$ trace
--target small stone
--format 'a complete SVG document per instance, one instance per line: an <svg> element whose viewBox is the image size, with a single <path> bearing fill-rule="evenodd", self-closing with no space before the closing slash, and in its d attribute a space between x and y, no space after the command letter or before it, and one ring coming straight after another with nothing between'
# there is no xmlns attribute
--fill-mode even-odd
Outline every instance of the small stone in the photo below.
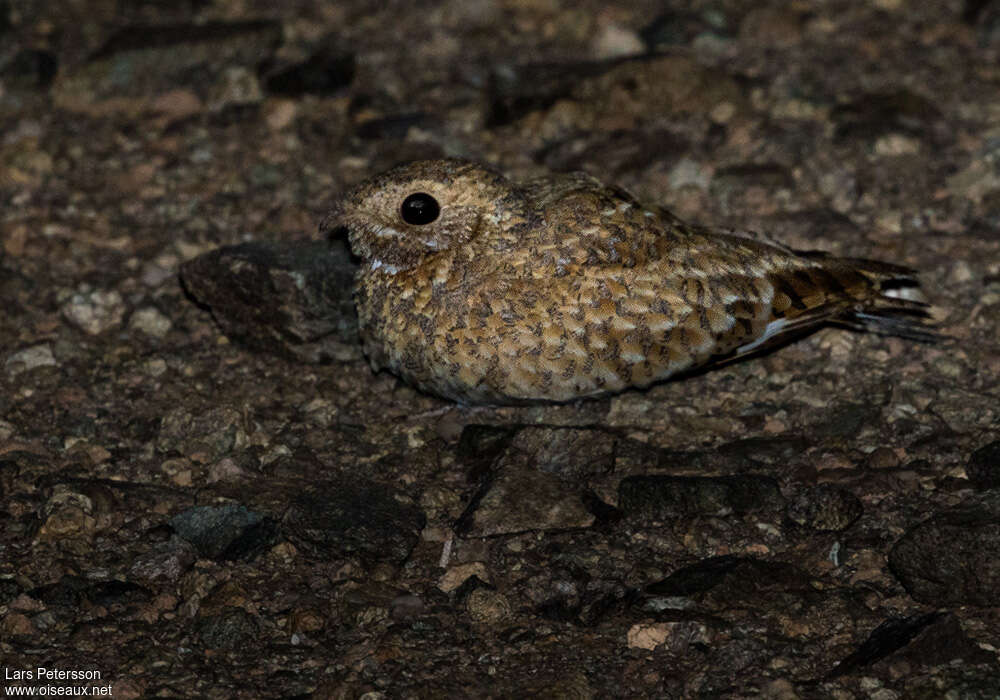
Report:
<svg viewBox="0 0 1000 700"><path fill-rule="evenodd" d="M175 89L160 95L153 100L152 105L153 111L164 115L173 120L180 120L200 113L204 107L202 101L192 91L184 89Z"/></svg>
<svg viewBox="0 0 1000 700"><path fill-rule="evenodd" d="M859 498L848 490L829 484L821 484L804 491L788 503L786 513L790 520L804 527L820 531L841 531L846 529L860 517L863 511L863 506Z"/></svg>
<svg viewBox="0 0 1000 700"><path fill-rule="evenodd" d="M904 135L899 133L891 133L879 137L875 143L875 151L877 155L891 157L917 154L920 150L920 142L916 139Z"/></svg>
<svg viewBox="0 0 1000 700"><path fill-rule="evenodd" d="M45 605L40 601L24 593L23 593L8 603L9 608L16 612L22 612L31 613L41 611L45 609Z"/></svg>
<svg viewBox="0 0 1000 700"><path fill-rule="evenodd" d="M598 58L607 59L643 53L645 49L645 45L641 37L633 30L615 23L611 23L603 26L599 31L594 40L594 52Z"/></svg>
<svg viewBox="0 0 1000 700"><path fill-rule="evenodd" d="M90 335L98 335L106 331L117 327L121 324L126 308L121 295L115 290L94 290L74 294L62 308L62 314L72 324Z"/></svg>
<svg viewBox="0 0 1000 700"><path fill-rule="evenodd" d="M261 102L263 95L260 83L255 72L244 66L231 66L224 70L218 82L213 88L213 93L209 102L210 108L214 111L220 111L230 106L252 105Z"/></svg>
<svg viewBox="0 0 1000 700"><path fill-rule="evenodd" d="M22 614L14 612L9 612L0 623L0 638L5 639L21 639L34 636L37 632L28 617Z"/></svg>
<svg viewBox="0 0 1000 700"><path fill-rule="evenodd" d="M629 647L650 650L663 646L675 653L682 652L693 643L706 644L710 641L707 627L702 623L692 620L688 621L649 623L637 623L630 628L627 633L627 643Z"/></svg>
<svg viewBox="0 0 1000 700"><path fill-rule="evenodd" d="M169 583L176 583L187 570L193 565L197 558L197 554L193 546L188 542L174 535L169 541L158 546L151 551L136 558L129 569L129 577L151 585Z"/></svg>
<svg viewBox="0 0 1000 700"><path fill-rule="evenodd" d="M254 646L259 642L260 628L256 618L245 610L237 607L226 607L221 613L204 618L199 622L197 626L200 637L205 646L212 649L224 649L235 650L249 646Z"/></svg>
<svg viewBox="0 0 1000 700"><path fill-rule="evenodd" d="M498 624L510 616L512 611L510 603L504 595L498 592L484 588L477 588L469 594L466 605L470 617L476 622L488 624Z"/></svg>
<svg viewBox="0 0 1000 700"><path fill-rule="evenodd" d="M179 536L191 543L202 557L219 560L232 559L250 559L268 548L274 541L277 527L274 521L237 504L221 506L198 506L187 510L173 517L170 523Z"/></svg>
<svg viewBox="0 0 1000 700"><path fill-rule="evenodd" d="M884 446L875 449L868 457L867 462L867 466L872 469L888 469L897 467L900 463L900 458L893 449Z"/></svg>
<svg viewBox="0 0 1000 700"><path fill-rule="evenodd" d="M417 595L409 594L403 594L393 599L390 603L390 617L395 620L403 620L416 617L420 615L426 611L427 607L423 599Z"/></svg>
<svg viewBox="0 0 1000 700"><path fill-rule="evenodd" d="M165 337L172 327L172 321L155 307L145 307L134 312L131 317L129 324L131 328L138 330L154 338L161 339Z"/></svg>
<svg viewBox="0 0 1000 700"><path fill-rule="evenodd" d="M708 191L713 177L713 171L711 167L687 158L681 158L670 171L668 178L670 188L676 190L686 186L692 186L703 191Z"/></svg>
<svg viewBox="0 0 1000 700"><path fill-rule="evenodd" d="M5 363L5 368L11 376L40 367L51 366L59 366L52 352L51 345L46 343L26 348L10 355Z"/></svg>
<svg viewBox="0 0 1000 700"><path fill-rule="evenodd" d="M733 513L741 514L750 512L779 510L785 505L777 481L770 477L747 475L719 477L681 477L662 475L642 475L624 478L619 485L619 507L630 519L649 522L696 515L712 515L721 516Z"/></svg>
<svg viewBox="0 0 1000 700"><path fill-rule="evenodd" d="M474 576L485 583L489 584L492 580L484 563L476 561L457 565L450 568L444 573L438 581L437 587L445 593L449 593L459 588L470 578Z"/></svg>
<svg viewBox="0 0 1000 700"><path fill-rule="evenodd" d="M195 461L206 462L218 459L226 455L239 444L244 444L247 439L246 432L243 427L243 417L238 410L224 406L218 406L199 414L193 414L187 409L179 407L169 412L162 419L156 445L163 453L175 449Z"/></svg>
<svg viewBox="0 0 1000 700"><path fill-rule="evenodd" d="M222 481L238 481L246 476L246 471L233 459L228 456L210 465L208 476L208 483L214 483Z"/></svg>
<svg viewBox="0 0 1000 700"><path fill-rule="evenodd" d="M298 104L295 100L289 99L271 99L265 105L265 121L268 127L273 131L280 131L291 125L294 121L298 113Z"/></svg>
<svg viewBox="0 0 1000 700"><path fill-rule="evenodd" d="M314 633L323 629L326 624L326 620L321 611L316 608L308 606L294 608L289 615L289 620L288 629L293 635L297 634L301 635Z"/></svg>

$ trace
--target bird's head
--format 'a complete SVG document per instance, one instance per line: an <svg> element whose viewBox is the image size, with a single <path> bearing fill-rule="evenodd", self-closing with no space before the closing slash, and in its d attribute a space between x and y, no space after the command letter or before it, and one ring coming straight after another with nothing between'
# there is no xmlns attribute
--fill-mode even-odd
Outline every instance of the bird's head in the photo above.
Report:
<svg viewBox="0 0 1000 700"><path fill-rule="evenodd" d="M525 197L501 175L481 165L456 159L443 159L414 162L395 167L355 187L342 197L321 225L321 232L329 233L341 228L346 229L352 251L373 269L382 269L390 274L416 266L428 255L462 245L483 234L502 238L503 232L524 221L527 215Z"/></svg>

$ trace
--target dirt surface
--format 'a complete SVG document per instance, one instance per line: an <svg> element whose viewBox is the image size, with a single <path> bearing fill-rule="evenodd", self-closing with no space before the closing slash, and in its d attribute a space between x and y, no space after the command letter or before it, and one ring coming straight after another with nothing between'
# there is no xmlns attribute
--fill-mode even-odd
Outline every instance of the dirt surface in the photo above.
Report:
<svg viewBox="0 0 1000 700"><path fill-rule="evenodd" d="M989 698L1000 688L1000 330L1000 5L995 0L745 3L711 0L681 5L548 0L458 0L422 3L229 1L0 1L0 652L7 685L109 686L114 697L550 697ZM700 223L760 231L793 247L887 260L918 268L949 343L928 344L828 329L767 356L638 392L571 405L469 410L420 394L386 374L373 375L359 352L348 296L351 261L338 242L316 242L317 223L343 188L400 161L441 155L481 159L520 179L552 170L585 170ZM37 668L100 672L100 679L37 678Z"/></svg>

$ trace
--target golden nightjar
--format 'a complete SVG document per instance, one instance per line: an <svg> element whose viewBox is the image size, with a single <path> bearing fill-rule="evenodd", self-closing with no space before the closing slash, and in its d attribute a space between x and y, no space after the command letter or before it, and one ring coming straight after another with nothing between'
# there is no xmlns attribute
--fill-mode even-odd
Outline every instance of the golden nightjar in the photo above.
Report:
<svg viewBox="0 0 1000 700"><path fill-rule="evenodd" d="M917 284L910 269L892 264L795 250L685 223L663 208L643 206L627 193L579 172L514 183L486 166L461 160L418 161L394 168L358 186L341 199L321 227L326 232L346 228L353 253L362 259L354 288L364 349L374 370L388 369L425 391L466 404L509 404L572 400L646 386L686 371L767 349L828 323L921 339L934 337L924 322L927 305L913 297Z"/></svg>

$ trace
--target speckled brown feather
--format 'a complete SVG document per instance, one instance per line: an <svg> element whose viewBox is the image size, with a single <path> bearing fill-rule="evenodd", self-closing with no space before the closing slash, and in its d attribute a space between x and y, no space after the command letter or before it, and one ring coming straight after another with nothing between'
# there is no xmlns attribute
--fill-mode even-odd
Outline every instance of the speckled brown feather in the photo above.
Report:
<svg viewBox="0 0 1000 700"><path fill-rule="evenodd" d="M924 304L898 297L890 288L916 287L910 270L890 264L801 253L746 238L687 225L662 208L645 208L627 194L581 174L553 176L516 185L482 165L454 160L416 162L393 169L356 188L344 198L323 225L326 230L346 226L353 251L364 261L357 277L356 297L365 351L374 369L389 369L423 390L469 404L498 404L569 400L646 386L686 370L756 352L829 322L920 338L932 335L920 322ZM414 192L427 192L440 202L441 214L433 223L417 226L402 221L400 203Z"/></svg>

